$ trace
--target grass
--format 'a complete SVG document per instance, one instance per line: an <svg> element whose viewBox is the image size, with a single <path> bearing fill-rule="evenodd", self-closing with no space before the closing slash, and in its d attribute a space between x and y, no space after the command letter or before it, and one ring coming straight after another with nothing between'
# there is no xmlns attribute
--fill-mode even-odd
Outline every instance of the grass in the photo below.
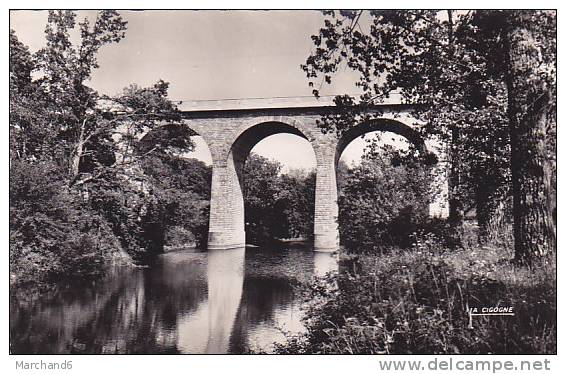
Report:
<svg viewBox="0 0 566 374"><path fill-rule="evenodd" d="M346 264L349 270L304 284L302 290L307 301L305 323L308 333L290 337L286 343L276 347L276 351L282 353L423 354L556 354L556 266L554 262L530 267L519 267L514 264L512 250L506 241L494 241L486 246L480 246L472 240L464 241L463 247L453 250L444 249L434 237L423 237L409 250L393 250L388 253L376 255L360 255ZM470 327L468 307L514 306L515 316L475 316Z"/></svg>

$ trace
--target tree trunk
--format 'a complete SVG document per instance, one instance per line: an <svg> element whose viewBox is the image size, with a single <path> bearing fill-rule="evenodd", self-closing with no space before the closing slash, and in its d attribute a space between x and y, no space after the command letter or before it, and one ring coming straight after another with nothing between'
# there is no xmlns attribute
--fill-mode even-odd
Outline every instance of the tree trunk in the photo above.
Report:
<svg viewBox="0 0 566 374"><path fill-rule="evenodd" d="M72 157L70 168L70 178L73 182L78 175L80 170L80 163L84 150L84 136L85 124L86 120L82 120L80 127L79 137L77 143L73 152Z"/></svg>
<svg viewBox="0 0 566 374"><path fill-rule="evenodd" d="M488 242L490 238L490 234L492 213L488 188L483 179L483 174L478 177L483 180L478 181L477 181L475 194L476 210L476 215L478 226L478 241L482 244Z"/></svg>
<svg viewBox="0 0 566 374"><path fill-rule="evenodd" d="M459 145L460 140L460 136L458 127L454 127L451 131L450 165L449 178L449 222L454 227L459 227L462 223L464 214L463 209L463 205L461 199L461 180L460 175L461 171L461 161ZM448 22L448 38L449 42L448 49L450 57L454 55L454 35L453 10L447 10Z"/></svg>
<svg viewBox="0 0 566 374"><path fill-rule="evenodd" d="M496 177L489 177L489 173L481 173L475 178L479 179L476 184L475 194L476 210L476 214L478 225L478 240L480 244L484 244L496 238L501 238L505 231L505 219L504 221L506 206L506 194L497 190L502 187L491 182Z"/></svg>
<svg viewBox="0 0 566 374"><path fill-rule="evenodd" d="M458 145L460 140L459 135L459 128L453 128L451 136L450 161L449 180L449 217L448 217L450 224L454 227L461 226L463 219L463 205L461 201L461 180L460 176L461 164L460 150Z"/></svg>
<svg viewBox="0 0 566 374"><path fill-rule="evenodd" d="M508 64L506 77L508 89L511 151L511 168L512 178L515 258L518 262L528 264L536 260L542 260L554 251L555 235L551 207L551 168L547 159L546 132L551 96L544 81L536 75L536 69L540 63L532 28L534 24L531 19L532 11L516 11L509 15L506 36Z"/></svg>

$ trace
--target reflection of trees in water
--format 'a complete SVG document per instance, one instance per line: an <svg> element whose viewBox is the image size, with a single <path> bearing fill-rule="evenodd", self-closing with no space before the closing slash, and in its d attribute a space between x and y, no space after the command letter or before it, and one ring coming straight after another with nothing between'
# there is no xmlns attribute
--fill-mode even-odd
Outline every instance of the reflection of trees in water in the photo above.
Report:
<svg viewBox="0 0 566 374"><path fill-rule="evenodd" d="M246 262L245 266L246 278L251 277L277 278L284 279L288 282L298 282L313 274L313 269L314 265L312 248L296 248L292 249L286 248L246 248Z"/></svg>
<svg viewBox="0 0 566 374"><path fill-rule="evenodd" d="M26 293L13 292L10 304L10 340L12 353L201 353L207 351L246 352L250 339L255 341L264 332L268 340L278 331L274 327L285 318L294 302L293 284L300 278L312 273L314 265L313 254L308 250L264 249L249 249L245 251L218 252L216 257L208 253L192 254L180 252L162 255L151 268L121 268L108 275L104 280L80 285L60 286L32 302Z"/></svg>
<svg viewBox="0 0 566 374"><path fill-rule="evenodd" d="M277 322L274 319L274 311L284 309L293 302L294 296L294 289L287 279L283 278L273 278L246 276L243 289L242 299L230 341L230 348L232 353L242 353L247 351L249 340L249 330L254 326L264 323L273 325Z"/></svg>
<svg viewBox="0 0 566 374"><path fill-rule="evenodd" d="M10 323L12 352L17 353L47 353L68 352L74 340L77 328L86 322L96 317L98 311L123 291L129 278L135 277L135 270L123 268L109 275L105 280L91 284L67 285L61 285L31 303L19 302L19 292L15 291L11 303L11 319Z"/></svg>
<svg viewBox="0 0 566 374"><path fill-rule="evenodd" d="M26 306L15 301L11 303L11 347L13 353L72 353L153 352L157 351L174 353L176 344L176 314L189 313L196 309L199 303L206 299L206 283L203 264L198 262L165 261L150 269L123 269L100 282L83 288L75 287L65 290L61 288L32 305Z"/></svg>
<svg viewBox="0 0 566 374"><path fill-rule="evenodd" d="M297 332L302 330L298 305L301 301L297 297L294 286L315 274L320 275L330 271L337 270L337 257L329 253L313 253L311 248L274 248L262 249L248 248L246 252L246 274L244 282L242 300L230 343L231 353L246 353L250 347L270 350L269 346L276 341L280 341L284 337L279 330Z"/></svg>
<svg viewBox="0 0 566 374"><path fill-rule="evenodd" d="M286 309L295 297L293 285L313 273L313 256L311 248L272 248L246 248L245 276L243 288L242 300L230 341L230 350L234 353L245 353L248 349L250 330L261 323L275 325L274 314L276 310Z"/></svg>
<svg viewBox="0 0 566 374"><path fill-rule="evenodd" d="M244 280L244 292L242 298L243 304L246 305L245 315L242 310L241 314L246 316L247 322L265 322L269 320L273 317L273 313L278 307L286 305L294 300L294 292L293 288L286 279L282 278L249 277Z"/></svg>

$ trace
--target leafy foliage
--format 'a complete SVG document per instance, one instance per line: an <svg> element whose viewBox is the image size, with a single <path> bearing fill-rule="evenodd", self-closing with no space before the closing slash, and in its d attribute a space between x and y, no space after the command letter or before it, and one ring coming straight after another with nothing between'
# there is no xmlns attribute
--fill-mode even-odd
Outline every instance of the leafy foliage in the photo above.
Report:
<svg viewBox="0 0 566 374"><path fill-rule="evenodd" d="M314 225L314 200L316 184L316 174L314 171L306 172L297 169L295 173L284 174L280 176L281 190L279 196L280 204L283 210L284 219L281 223L290 238L302 237L306 239L312 239L314 235L313 231Z"/></svg>
<svg viewBox="0 0 566 374"><path fill-rule="evenodd" d="M85 84L98 64L96 56L100 49L105 45L119 42L125 35L126 24L116 11L100 11L93 24L86 19L79 23L81 38L80 45L74 47L70 37L70 31L76 27L76 14L71 11L50 11L47 25L45 29L46 45L35 54L36 68L40 77L37 81L47 106L45 122L54 124L53 129L57 137L53 149L62 165L68 167L70 178L78 176L81 159L86 149L96 138L106 140L99 133L99 120L100 112L96 106L100 96Z"/></svg>
<svg viewBox="0 0 566 374"><path fill-rule="evenodd" d="M53 130L53 126L44 119L46 112L46 104L37 83L32 80L32 73L36 68L35 62L27 47L19 41L14 31L10 29L10 123L10 159L29 159L44 158L50 151L49 145L57 134Z"/></svg>
<svg viewBox="0 0 566 374"><path fill-rule="evenodd" d="M339 197L339 223L341 242L352 252L380 251L389 246L408 247L412 242L411 236L428 217L428 196L431 196L430 185L430 178L427 167L410 159L402 164L397 153L390 147L388 152L371 152L360 164L349 171Z"/></svg>
<svg viewBox="0 0 566 374"><path fill-rule="evenodd" d="M451 218L458 225L466 208L475 208L482 228L480 235L487 235L489 227L512 191L518 204L514 210L515 222L529 216L528 210L541 210L542 222L523 223L516 228L517 233L533 228L538 234L516 236L518 253L529 252L526 247L535 246L539 254L547 251L532 241L540 235L550 240L545 246L552 246L552 228L547 228L550 214L545 207L551 195L549 178L539 178L536 171L544 164L552 164L555 122L553 118L556 76L555 34L556 14L552 11L499 11L373 10L369 11L327 11L324 27L312 39L315 48L302 67L310 81L314 95L318 97L321 85L331 83L333 75L344 66L358 74L356 85L361 92L359 96L337 95L335 101L338 111L322 119L319 126L326 131L343 132L353 125L382 115L365 109L395 96L405 103L413 105L414 125L424 137L434 137L448 144ZM525 174L541 192L537 197L534 191L528 199L517 195L532 187L523 181L511 189L511 176ZM538 99L539 103L540 122L522 116ZM519 144L512 139L523 130L527 135L520 144L530 150L518 152ZM528 153L538 157L522 162L513 162L514 168L508 168L512 161ZM513 122L512 113L520 113L519 117L527 119L523 128ZM543 174L554 174L548 168L542 167ZM473 203L466 206L465 199L472 199Z"/></svg>
<svg viewBox="0 0 566 374"><path fill-rule="evenodd" d="M136 261L162 251L170 218L185 210L190 212L198 205L193 223L201 237L208 208L202 201L208 194L205 169L196 167L203 179L195 180L193 194L176 196L143 171L142 161L156 152L162 155L178 155L193 149L192 132L183 127L176 107L167 97L168 83L161 80L146 89L133 84L115 97L102 96L86 84L98 66L97 54L104 46L117 43L124 37L127 24L116 11L106 10L98 13L93 23L86 18L79 23L80 39L76 46L71 40L71 31L77 26L75 13L71 11L50 11L45 31L46 46L33 55L17 38L14 31L10 32L10 145L11 170L10 189L10 250L11 272L15 282L46 281L69 276L88 277L102 273L106 264L127 254ZM170 208L182 201L184 206ZM149 191L152 183L157 193ZM137 140L148 132L141 143Z"/></svg>
<svg viewBox="0 0 566 374"><path fill-rule="evenodd" d="M62 172L56 165L46 162L34 164L16 160L12 164L10 172L10 264L13 281L20 283L25 283L76 277L81 278L99 275L104 266L114 259L120 257L119 246L107 221L101 216L91 211L78 196L70 194L65 187L65 181L61 178Z"/></svg>
<svg viewBox="0 0 566 374"><path fill-rule="evenodd" d="M170 239L166 241L169 245L179 246L193 244L201 248L206 247L208 232L208 227L211 175L211 168L200 161L193 159L186 159L169 155L164 153L157 153L145 159L142 165L144 171L150 178L149 182L153 193L164 210L163 223L166 237Z"/></svg>
<svg viewBox="0 0 566 374"><path fill-rule="evenodd" d="M313 172L308 173L298 170L293 173L280 175L281 165L253 153L248 158L243 169L246 229L247 239L256 244L266 243L278 238L293 238L302 237L306 239L311 239L313 235L314 217L314 206L315 176Z"/></svg>

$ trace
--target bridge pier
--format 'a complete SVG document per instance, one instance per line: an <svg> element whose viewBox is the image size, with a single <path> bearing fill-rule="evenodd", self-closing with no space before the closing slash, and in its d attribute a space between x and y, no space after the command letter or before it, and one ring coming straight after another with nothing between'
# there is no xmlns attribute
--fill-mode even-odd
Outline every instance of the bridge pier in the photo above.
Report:
<svg viewBox="0 0 566 374"><path fill-rule="evenodd" d="M211 187L210 216L209 224L208 245L208 249L221 249L236 248L245 246L244 213L244 203L243 196L238 177L238 173L237 168L241 166L231 158L224 165L220 163L213 163Z"/></svg>
<svg viewBox="0 0 566 374"><path fill-rule="evenodd" d="M323 144L319 149L319 154L317 158L317 170L315 196L314 238L314 250L321 252L332 252L337 250L339 246L338 215L337 188L334 153L335 151L335 145L332 141L330 144Z"/></svg>

